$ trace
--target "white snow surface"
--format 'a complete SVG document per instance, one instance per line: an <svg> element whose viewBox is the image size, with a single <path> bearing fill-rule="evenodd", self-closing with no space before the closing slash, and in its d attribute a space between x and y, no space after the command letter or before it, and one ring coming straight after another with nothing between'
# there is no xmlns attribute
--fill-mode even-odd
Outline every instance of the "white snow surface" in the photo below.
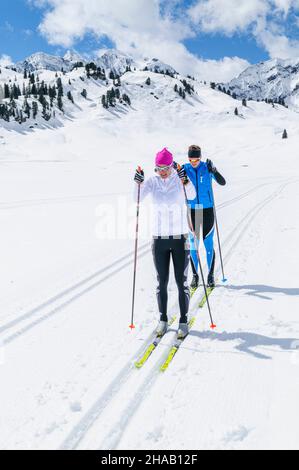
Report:
<svg viewBox="0 0 299 470"><path fill-rule="evenodd" d="M0 120L0 216L1 236L0 357L1 389L0 449L299 449L297 426L299 403L298 235L299 176L298 157L299 133L298 114L290 109L253 102L239 110L240 116L234 116L235 100L196 82L196 94L183 101L173 90L174 79L147 72L125 74L123 87L134 100L131 108L118 107L107 111L100 106L101 84L94 82L88 87L88 100L83 99L57 126L33 131L19 126L5 126ZM154 154L166 145L181 164L185 161L188 145L197 143L202 146L204 158L211 158L228 181L225 187L214 186L227 282L223 285L218 252L216 265L218 286L209 298L217 330L211 331L207 307L199 311L196 306L203 293L201 287L191 300L190 314L197 314L197 321L166 372L161 374L158 369L175 337L176 322L141 371L134 368L134 361L145 348L158 319L155 293L156 279L150 248L150 234L143 230L147 223L147 203L142 204L136 293L135 330L130 331L135 217L136 209L132 196L134 169L141 164L147 176L153 174ZM172 274L170 282L169 314L178 313L177 293ZM104 214L108 215L108 227L116 225L120 233L114 238L103 239ZM289 139L281 139L283 128L288 130ZM151 86L143 85L150 73Z"/></svg>

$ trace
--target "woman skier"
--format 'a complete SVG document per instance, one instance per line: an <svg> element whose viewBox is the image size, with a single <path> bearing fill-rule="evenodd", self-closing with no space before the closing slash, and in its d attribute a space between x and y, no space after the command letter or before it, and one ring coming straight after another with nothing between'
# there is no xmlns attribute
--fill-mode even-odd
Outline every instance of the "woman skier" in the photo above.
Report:
<svg viewBox="0 0 299 470"><path fill-rule="evenodd" d="M227 183L224 178L209 159L205 162L201 161L202 155L200 146L195 145L191 145L188 150L188 156L189 162L183 166L186 172L187 176L193 184L196 189L196 198L188 198L188 205L191 211L191 219L196 236L199 241L200 234L200 227L203 226L203 239L207 257L208 270L209 270L207 282L209 287L215 287L214 273L215 259L215 254L213 241L215 225L214 203L212 181L214 180L219 184L223 186ZM198 256L193 235L190 232L191 258L191 263L193 274L192 284L190 285L191 289L196 289L199 283L198 268Z"/></svg>
<svg viewBox="0 0 299 470"><path fill-rule="evenodd" d="M191 201L197 196L194 186L189 180L184 169L177 170L173 169L173 155L165 148L156 154L155 169L156 175L149 178L145 181L143 170L136 170L134 181L140 185L140 201L151 193L153 204L153 237L152 250L154 262L157 273L157 297L160 319L157 329L157 336L164 335L168 327L167 306L168 296L167 289L169 278L170 258L172 258L176 283L178 288L180 312L180 319L178 331L178 338L184 338L188 333L188 321L187 316L189 307L190 293L187 279L190 256L188 237L189 228L187 218L187 209L183 185L185 186L187 196Z"/></svg>

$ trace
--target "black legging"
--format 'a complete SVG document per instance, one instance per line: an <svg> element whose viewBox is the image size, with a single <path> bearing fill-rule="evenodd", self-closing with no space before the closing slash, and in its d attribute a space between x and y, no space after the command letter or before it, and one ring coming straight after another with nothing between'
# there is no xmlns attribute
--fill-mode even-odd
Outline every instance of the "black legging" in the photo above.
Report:
<svg viewBox="0 0 299 470"><path fill-rule="evenodd" d="M196 234L197 239L199 240L200 234L200 229L202 224L203 236L204 242L208 236L213 237L212 230L213 232L215 222L214 209L212 206L211 208L197 209L190 209L191 214L192 224ZM215 263L215 251L212 245L213 256L209 273L213 275L214 271ZM193 274L197 274L197 270L194 264L192 257L190 257L192 270ZM213 244L213 239L210 239L211 243Z"/></svg>
<svg viewBox="0 0 299 470"><path fill-rule="evenodd" d="M169 279L170 259L170 255L172 256L175 278L179 293L180 319L181 323L187 323L187 315L189 307L190 295L187 279L190 253L188 239L188 235L181 235L180 238L176 237L163 238L159 237L153 239L152 249L154 262L157 272L157 279L158 283L157 290L157 298L160 315L160 319L163 321L167 321L167 305L168 297L167 288Z"/></svg>

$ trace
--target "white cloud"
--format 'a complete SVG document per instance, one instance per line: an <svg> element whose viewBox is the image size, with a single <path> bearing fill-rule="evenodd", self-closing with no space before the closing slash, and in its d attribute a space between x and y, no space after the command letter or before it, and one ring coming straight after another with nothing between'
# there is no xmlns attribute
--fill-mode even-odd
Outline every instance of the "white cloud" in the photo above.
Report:
<svg viewBox="0 0 299 470"><path fill-rule="evenodd" d="M299 1L297 0L272 0L272 2L277 10L283 12L286 17L291 9L291 8L295 8L293 9L299 8Z"/></svg>
<svg viewBox="0 0 299 470"><path fill-rule="evenodd" d="M299 9L299 0L207 0L197 0L196 4L189 8L188 13L193 23L200 27L204 32L218 32L230 35L239 32L245 32L249 28L257 24L265 24L269 21L280 21L286 18L290 11Z"/></svg>
<svg viewBox="0 0 299 470"><path fill-rule="evenodd" d="M44 0L42 4L46 4L51 8L45 14L40 30L52 44L59 44L67 47L72 45L76 39L81 38L88 32L92 32L99 36L107 35L119 41L129 35L128 39L134 39L134 34L147 35L153 36L160 33L162 28L166 37L170 35L176 37L180 35L180 26L174 30L166 30L169 26L168 22L161 19L159 9L159 2L155 0L131 0L127 3L122 0L114 0L109 2L106 0Z"/></svg>
<svg viewBox="0 0 299 470"><path fill-rule="evenodd" d="M238 57L225 57L222 59L217 61L215 60L199 60L196 65L196 73L201 79L210 81L221 82L227 82L239 75L243 71L251 64L247 61Z"/></svg>
<svg viewBox="0 0 299 470"><path fill-rule="evenodd" d="M267 30L260 33L258 37L260 42L267 50L271 58L282 58L280 59L299 58L299 40L291 40L284 35L274 34L271 31Z"/></svg>
<svg viewBox="0 0 299 470"><path fill-rule="evenodd" d="M232 78L247 66L248 62L238 58L225 58L220 61L204 61L190 53L184 45L182 41L195 35L188 16L182 8L183 4L182 0L114 0L109 2L105 0L30 0L31 4L40 7L47 7L39 30L51 44L67 47L72 47L77 40L83 38L88 32L100 37L108 36L117 49L130 54L138 58L146 56L157 57L165 62L170 64L180 72L198 75L208 80L224 80ZM163 16L161 13L162 6Z"/></svg>
<svg viewBox="0 0 299 470"><path fill-rule="evenodd" d="M196 5L190 8L189 14L193 22L199 25L201 30L207 32L219 32L227 34L232 34L238 31L244 31L254 22L255 22L260 18L264 18L268 9L268 2L264 0L199 0Z"/></svg>
<svg viewBox="0 0 299 470"><path fill-rule="evenodd" d="M0 58L0 66L3 67L9 66L13 64L11 57L5 54L3 54Z"/></svg>
<svg viewBox="0 0 299 470"><path fill-rule="evenodd" d="M198 0L196 4L189 9L188 13L194 25L201 31L209 33L221 33L229 36L238 32L249 33L253 35L259 45L263 47L268 53L271 58L293 58L299 56L299 42L288 37L286 32L287 26L286 19L291 12L299 11L299 0Z"/></svg>

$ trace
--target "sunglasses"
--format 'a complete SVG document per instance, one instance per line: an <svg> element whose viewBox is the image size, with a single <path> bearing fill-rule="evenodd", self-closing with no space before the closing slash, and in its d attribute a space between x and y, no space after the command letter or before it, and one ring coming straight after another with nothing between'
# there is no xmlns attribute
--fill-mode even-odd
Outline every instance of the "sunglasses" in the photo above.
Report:
<svg viewBox="0 0 299 470"><path fill-rule="evenodd" d="M201 157L197 158L189 158L189 161L193 163L195 163L199 161L200 161Z"/></svg>
<svg viewBox="0 0 299 470"><path fill-rule="evenodd" d="M159 172L166 171L172 168L172 165L167 165L169 166L156 166L155 168L155 172Z"/></svg>

